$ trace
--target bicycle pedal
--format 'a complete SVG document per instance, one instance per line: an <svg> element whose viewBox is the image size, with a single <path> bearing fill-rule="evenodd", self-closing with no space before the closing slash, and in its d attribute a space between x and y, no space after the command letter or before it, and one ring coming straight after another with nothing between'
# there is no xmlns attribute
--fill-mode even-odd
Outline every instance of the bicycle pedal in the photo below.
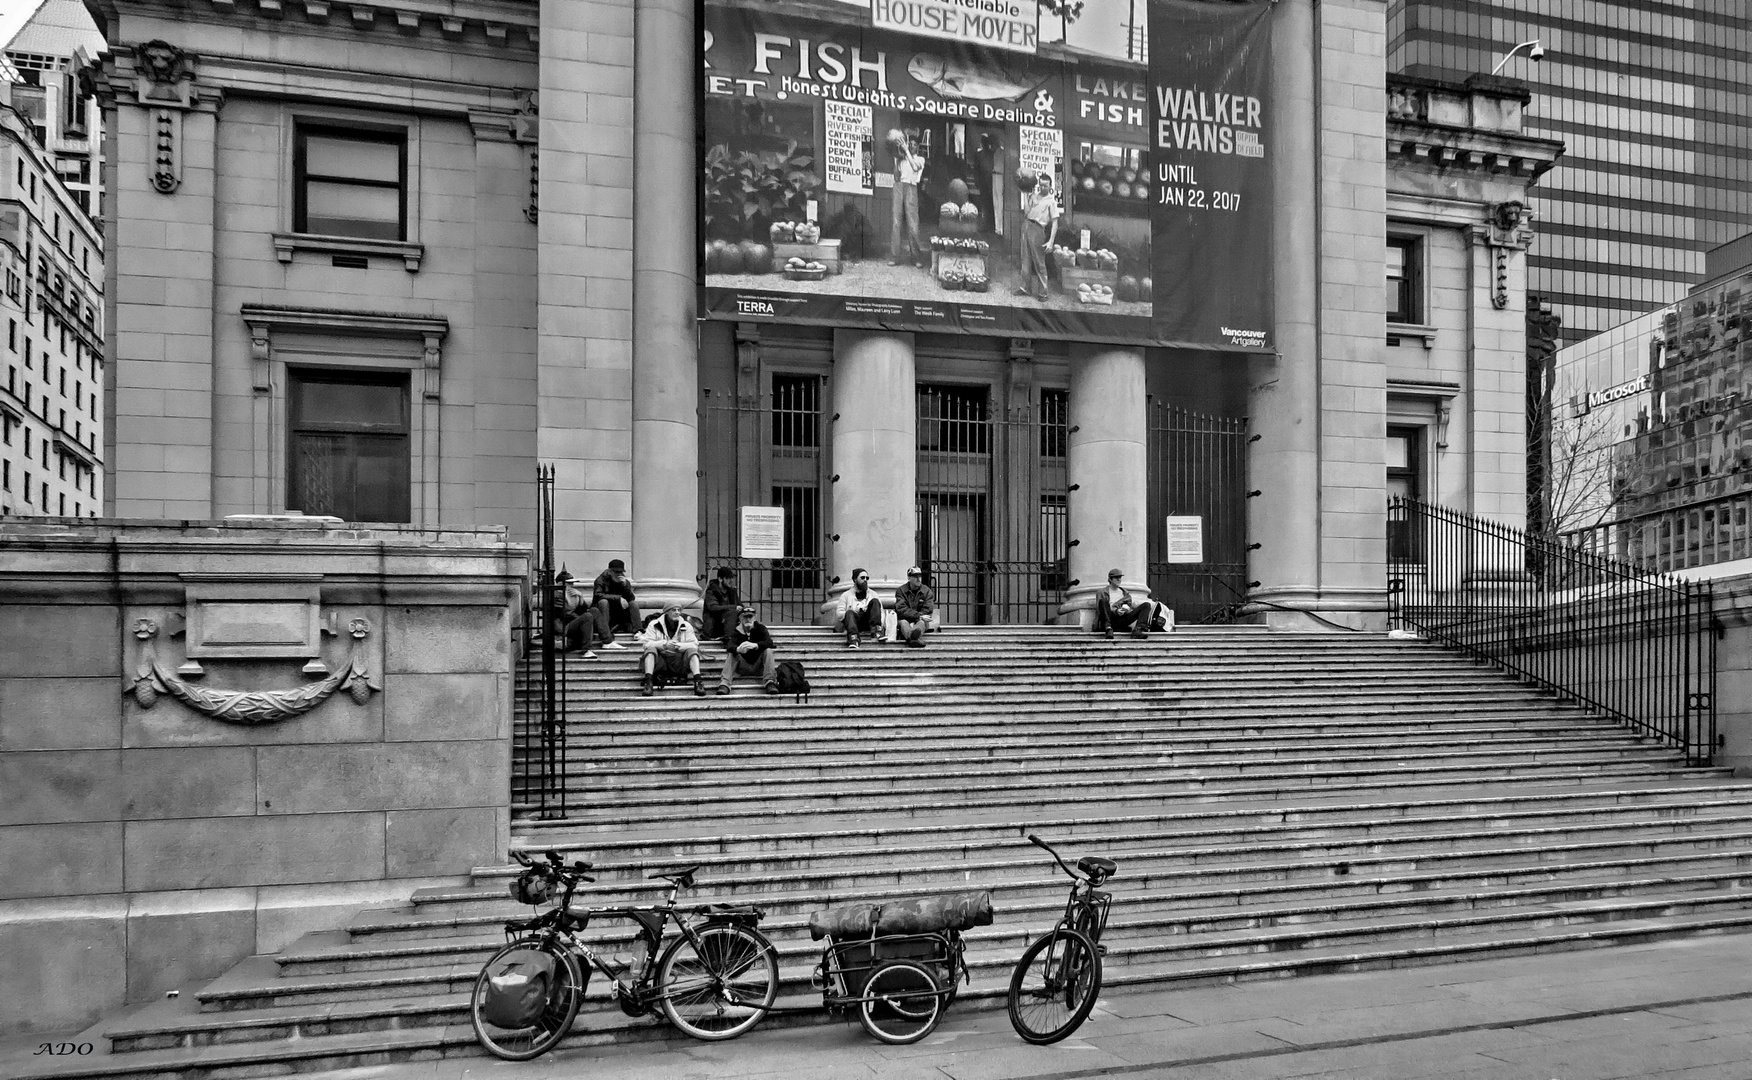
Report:
<svg viewBox="0 0 1752 1080"><path fill-rule="evenodd" d="M1097 954L1100 956L1105 957L1108 951L1106 945L1097 943L1095 946Z"/></svg>

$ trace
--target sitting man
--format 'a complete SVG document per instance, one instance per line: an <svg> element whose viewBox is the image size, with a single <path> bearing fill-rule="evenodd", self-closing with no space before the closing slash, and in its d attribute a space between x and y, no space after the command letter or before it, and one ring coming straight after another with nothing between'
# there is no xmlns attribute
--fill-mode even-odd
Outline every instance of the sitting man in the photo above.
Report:
<svg viewBox="0 0 1752 1080"><path fill-rule="evenodd" d="M642 694L651 697L659 679L665 683L691 677L695 696L704 696L705 688L700 674L699 639L691 621L682 616L680 605L670 604L665 607L661 615L649 621L640 636L644 648L640 661L643 674Z"/></svg>
<svg viewBox="0 0 1752 1080"><path fill-rule="evenodd" d="M703 598L702 639L714 639L722 641L728 646L730 633L735 625L741 603L738 589L735 584L735 571L728 567L721 567L718 571L715 579L707 585Z"/></svg>
<svg viewBox="0 0 1752 1080"><path fill-rule="evenodd" d="M774 641L767 627L757 621L755 608L751 605L741 605L737 610L737 620L728 633L728 649L717 690L718 695L730 695L734 678L739 675L756 675L761 676L766 694L774 694L778 692Z"/></svg>
<svg viewBox="0 0 1752 1080"><path fill-rule="evenodd" d="M838 601L836 625L844 630L846 648L860 648L863 633L870 633L879 636L883 626L883 606L878 596L869 590L869 573L863 568L857 568L852 571L853 586L842 593Z"/></svg>
<svg viewBox="0 0 1752 1080"><path fill-rule="evenodd" d="M625 572L624 561L615 558L609 562L606 570L595 579L590 605L597 613L597 635L607 648L616 649L626 648L614 641L614 630L623 629L637 635L642 624L634 590Z"/></svg>
<svg viewBox="0 0 1752 1080"><path fill-rule="evenodd" d="M907 569L907 583L898 589L895 596L895 608L898 638L910 647L921 648L925 646L923 635L928 623L934 625L934 593L929 587L923 584L921 568L914 566Z"/></svg>
<svg viewBox="0 0 1752 1080"><path fill-rule="evenodd" d="M563 569L555 582L562 587L555 595L555 609L551 626L562 652L582 650L582 659L595 659L595 653L591 651L598 626L596 614L591 608L585 595L576 585L575 579Z"/></svg>
<svg viewBox="0 0 1752 1080"><path fill-rule="evenodd" d="M1149 599L1136 600L1122 584L1123 573L1118 567L1109 571L1107 585L1097 592L1094 630L1109 639L1114 638L1114 629L1130 629L1132 638L1146 638L1159 604Z"/></svg>

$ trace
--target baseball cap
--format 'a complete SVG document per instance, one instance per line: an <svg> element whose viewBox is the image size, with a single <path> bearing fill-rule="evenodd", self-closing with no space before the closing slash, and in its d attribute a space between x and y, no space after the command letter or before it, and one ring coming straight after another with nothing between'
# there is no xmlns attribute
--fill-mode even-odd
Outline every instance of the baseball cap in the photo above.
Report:
<svg viewBox="0 0 1752 1080"><path fill-rule="evenodd" d="M922 576L922 571L920 567L914 566L908 568L905 573L907 577L914 576Z"/></svg>
<svg viewBox="0 0 1752 1080"><path fill-rule="evenodd" d="M607 564L607 568L611 570L619 570L624 571L625 565L623 561L619 559L613 559Z"/></svg>
<svg viewBox="0 0 1752 1080"><path fill-rule="evenodd" d="M1109 571L1107 576L1110 578L1119 577L1123 577L1123 571L1118 568L1114 568Z"/></svg>
<svg viewBox="0 0 1752 1080"><path fill-rule="evenodd" d="M738 606L737 611L738 616L747 615L752 615L756 614L756 608L752 605L745 604Z"/></svg>

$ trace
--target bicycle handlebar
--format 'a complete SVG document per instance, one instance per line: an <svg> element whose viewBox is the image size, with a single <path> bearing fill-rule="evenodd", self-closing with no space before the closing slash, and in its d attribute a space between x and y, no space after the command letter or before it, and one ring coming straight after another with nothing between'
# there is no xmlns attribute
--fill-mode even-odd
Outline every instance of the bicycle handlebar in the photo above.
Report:
<svg viewBox="0 0 1752 1080"><path fill-rule="evenodd" d="M1060 868L1075 880L1080 881L1086 880L1087 876L1067 865L1063 859L1054 848L1035 834L1029 833L1026 838L1032 843L1046 851L1053 857Z"/></svg>
<svg viewBox="0 0 1752 1080"><path fill-rule="evenodd" d="M576 877L585 882L595 882L594 878L586 875L593 865L582 860L575 860L570 866L566 865L560 851L556 849L544 849L534 853L535 858L523 851L514 851L510 853L515 861L526 868L536 866L536 858L545 858L549 869L559 874Z"/></svg>

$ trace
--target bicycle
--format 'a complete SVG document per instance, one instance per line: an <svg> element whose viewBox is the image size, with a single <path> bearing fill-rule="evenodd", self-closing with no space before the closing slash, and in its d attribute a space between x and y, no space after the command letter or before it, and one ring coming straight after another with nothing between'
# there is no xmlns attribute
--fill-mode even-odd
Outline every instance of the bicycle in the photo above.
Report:
<svg viewBox="0 0 1752 1080"><path fill-rule="evenodd" d="M648 879L669 881L668 897L660 905L571 908L577 885L594 880L582 860L567 866L557 851L547 850L539 862L518 851L512 855L525 868L510 888L514 898L538 907L562 889L557 906L533 919L506 923L507 944L485 963L471 993L470 1017L477 1038L488 1051L505 1060L531 1060L548 1051L564 1038L578 1014L592 968L611 980L610 997L627 1016L644 1016L659 1008L670 1024L694 1038L711 1041L734 1038L753 1028L770 1010L779 990L777 951L756 928L764 913L757 908L714 905L677 908L679 892L693 888L696 868L648 875ZM625 918L637 924L630 962L614 964L576 936L593 920L605 917ZM528 983L531 972L548 974L531 1008L507 1021L504 1001ZM665 930L672 919L681 933L663 947Z"/></svg>
<svg viewBox="0 0 1752 1080"><path fill-rule="evenodd" d="M1115 874L1117 864L1108 859L1085 855L1072 869L1047 842L1030 833L1026 839L1047 851L1072 880L1069 897L1057 926L1028 945L1012 972L1008 995L1008 1013L1015 1031L1028 1043L1043 1045L1060 1041L1076 1030L1091 1012L1101 989L1104 948L1100 943L1111 903L1111 895L1096 888Z"/></svg>

